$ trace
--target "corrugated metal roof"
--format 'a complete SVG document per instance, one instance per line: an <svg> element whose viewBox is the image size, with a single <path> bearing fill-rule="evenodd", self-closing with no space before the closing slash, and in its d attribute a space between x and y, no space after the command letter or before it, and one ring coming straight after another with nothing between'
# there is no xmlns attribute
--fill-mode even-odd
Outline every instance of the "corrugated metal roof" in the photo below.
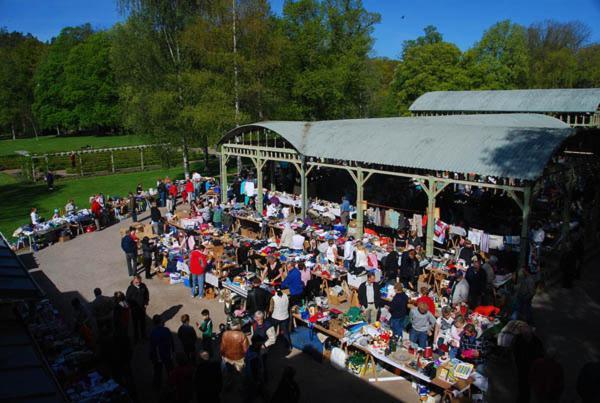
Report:
<svg viewBox="0 0 600 403"><path fill-rule="evenodd" d="M592 88L588 89L542 89L508 90L468 91L439 91L429 92L420 96L408 109L413 112L442 111L487 112L531 112L542 113L547 112L556 113L560 112L579 113L592 113L597 111L600 104L600 88Z"/></svg>
<svg viewBox="0 0 600 403"><path fill-rule="evenodd" d="M549 116L532 114L486 114L425 117L410 117L344 120L309 122L275 121L260 122L236 128L223 137L222 142L239 134L261 128L265 128L277 133L292 144L300 153L308 157L335 159L410 168L467 173L531 180L539 177L552 154L573 131L567 124Z"/></svg>

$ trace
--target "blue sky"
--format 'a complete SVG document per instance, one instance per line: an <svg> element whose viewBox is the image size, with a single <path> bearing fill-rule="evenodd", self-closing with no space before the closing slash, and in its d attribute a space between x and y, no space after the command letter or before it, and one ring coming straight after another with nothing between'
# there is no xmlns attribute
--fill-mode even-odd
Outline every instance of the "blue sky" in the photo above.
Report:
<svg viewBox="0 0 600 403"><path fill-rule="evenodd" d="M381 14L382 22L376 27L374 53L379 56L397 57L401 48L402 41L419 36L426 25L435 25L448 41L456 43L463 50L468 48L481 37L484 30L499 20L506 19L525 25L547 19L554 19L560 21L580 20L592 29L591 41L600 42L600 0L416 0L363 0L367 9ZM43 40L48 40L59 33L62 27L90 22L94 28L107 28L121 19L113 0L0 0L0 25L10 30L29 32ZM282 8L283 0L271 0L274 11L280 13Z"/></svg>

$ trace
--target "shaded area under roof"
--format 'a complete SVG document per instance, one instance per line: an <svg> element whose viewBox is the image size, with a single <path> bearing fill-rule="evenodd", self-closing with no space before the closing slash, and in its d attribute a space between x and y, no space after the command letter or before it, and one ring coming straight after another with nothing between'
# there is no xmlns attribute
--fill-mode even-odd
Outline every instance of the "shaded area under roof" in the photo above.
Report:
<svg viewBox="0 0 600 403"><path fill-rule="evenodd" d="M66 401L51 371L42 357L40 352L25 326L16 315L11 304L0 304L0 346L0 371L2 379L0 383L0 401L28 403L57 402Z"/></svg>
<svg viewBox="0 0 600 403"><path fill-rule="evenodd" d="M513 112L525 113L529 112L542 113L593 113L598 110L600 103L600 88L593 88L589 89L542 89L508 90L464 91L440 91L428 92L417 98L409 108L410 112L500 112Z"/></svg>
<svg viewBox="0 0 600 403"><path fill-rule="evenodd" d="M5 299L20 299L39 298L44 296L43 292L35 282L22 262L12 250L4 237L0 233L0 300Z"/></svg>
<svg viewBox="0 0 600 403"><path fill-rule="evenodd" d="M419 169L465 173L529 180L537 179L543 172L545 165L564 140L574 133L573 129L559 120L548 116L535 114L486 114L482 115L467 115L338 120L310 122L280 121L268 121L237 127L224 136L220 143L238 135L258 129L267 129L277 133L291 144L299 153L309 157L325 158Z"/></svg>

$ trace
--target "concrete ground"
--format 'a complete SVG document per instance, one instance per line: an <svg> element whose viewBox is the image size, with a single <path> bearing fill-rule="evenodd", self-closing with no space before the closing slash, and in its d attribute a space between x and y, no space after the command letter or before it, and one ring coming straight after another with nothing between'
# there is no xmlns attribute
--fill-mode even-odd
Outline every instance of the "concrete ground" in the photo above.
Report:
<svg viewBox="0 0 600 403"><path fill-rule="evenodd" d="M79 236L68 242L54 245L37 252L35 256L22 255L33 268L32 273L56 305L68 316L70 312L69 302L75 295L86 301L92 300L94 287L100 287L107 296L118 290L125 291L129 283L124 256L120 248L119 228L130 225L128 220L104 230ZM566 385L561 401L576 402L575 381L580 367L594 357L598 358L600 347L597 335L600 312L600 294L597 289L600 275L593 262L588 262L583 278L570 290L554 288L537 296L534 305L537 332L547 346L553 350L565 369ZM276 349L270 358L268 392L272 393L277 383L282 369L289 364L297 369L296 379L301 388L301 402L325 401L336 402L388 402L392 401L417 402L418 397L408 381L370 382L316 361L295 349L289 356ZM179 325L179 317L187 312L194 322L200 319L200 311L205 308L209 309L216 326L225 320L223 305L216 300L194 300L183 285L169 285L164 281L156 278L147 282L150 293L148 316L161 313L168 328L175 333ZM515 369L510 355L491 358L488 367L490 378L489 401L496 402L514 401L516 392ZM141 402L155 402L159 400L150 385L151 370L146 343L136 345L132 365ZM235 385L224 396L224 401L242 401L242 392ZM139 218L146 222L149 216L143 213Z"/></svg>

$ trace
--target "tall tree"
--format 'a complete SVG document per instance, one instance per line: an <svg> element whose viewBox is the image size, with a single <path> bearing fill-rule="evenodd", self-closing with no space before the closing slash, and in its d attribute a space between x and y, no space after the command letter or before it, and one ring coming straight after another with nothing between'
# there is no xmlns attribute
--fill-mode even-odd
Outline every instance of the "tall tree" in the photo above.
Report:
<svg viewBox="0 0 600 403"><path fill-rule="evenodd" d="M462 52L456 45L443 41L442 35L433 27L426 27L424 36L404 43L402 55L402 59L395 72L392 86L396 99L398 111L403 114L408 114L408 108L415 99L426 92L440 90L463 90L469 88L469 79L463 64Z"/></svg>
<svg viewBox="0 0 600 403"><path fill-rule="evenodd" d="M279 81L286 90L290 101L281 113L286 116L311 120L358 117L367 115L368 95L368 56L371 50L373 41L372 34L375 24L379 22L380 15L366 11L360 0L298 0L284 3L283 30L286 37L286 45L283 52L283 66Z"/></svg>
<svg viewBox="0 0 600 403"><path fill-rule="evenodd" d="M37 137L37 127L32 107L34 100L34 80L33 80L35 69L43 55L45 50L45 45L30 35L25 35L15 32L10 33L1 28L0 33L0 129L10 130L14 140L17 131L27 132L29 127Z"/></svg>
<svg viewBox="0 0 600 403"><path fill-rule="evenodd" d="M62 95L65 106L72 111L77 129L113 129L120 124L118 109L118 95L112 67L111 68L109 57L111 45L111 36L109 32L101 31L91 35L82 42L71 49L64 63L65 82Z"/></svg>
<svg viewBox="0 0 600 403"><path fill-rule="evenodd" d="M577 60L578 64L577 71L577 77L576 86L582 88L596 88L600 87L600 43L594 43L579 50L577 54Z"/></svg>
<svg viewBox="0 0 600 403"><path fill-rule="evenodd" d="M465 57L472 88L477 89L503 89L526 88L528 83L529 58L526 29L522 26L506 20L495 24L484 33L482 39L475 44L473 48L466 52Z"/></svg>
<svg viewBox="0 0 600 403"><path fill-rule="evenodd" d="M530 87L537 88L570 88L575 84L577 75L577 52L589 40L590 31L588 27L579 22L562 23L555 21L544 21L544 22L531 25L528 29L528 45L530 56Z"/></svg>
<svg viewBox="0 0 600 403"><path fill-rule="evenodd" d="M61 128L77 128L77 117L74 110L65 100L64 93L66 82L65 63L72 48L81 43L93 33L90 23L81 26L64 28L58 37L52 39L48 51L37 67L34 78L35 88L34 92L35 100L33 107L42 127L46 129L56 129L58 135Z"/></svg>
<svg viewBox="0 0 600 403"><path fill-rule="evenodd" d="M187 106L184 96L184 74L189 65L189 61L181 42L182 34L192 19L201 12L209 1L182 0L178 1L162 0L119 0L119 4L123 13L136 20L136 24L128 25L127 30L141 29L141 33L132 33L131 35L143 35L146 40L142 44L148 45L157 57L161 59L160 64L163 70L163 77L157 84L150 84L150 88L141 88L130 85L126 87L129 92L125 100L134 99L138 102L128 104L129 111L136 110L138 115L142 115L146 112L155 112L163 117L157 120L151 134L154 138L158 137L168 140L173 140L181 146L182 150L184 171L189 175L189 145L195 134L185 125L181 115ZM155 93L154 105L145 105L147 101L141 99L141 95L149 93ZM120 63L119 58L113 58L113 62ZM129 81L127 77L121 76L122 81ZM140 82L141 78L135 78L134 81ZM123 38L117 35L116 40ZM162 110L163 106L170 110Z"/></svg>

